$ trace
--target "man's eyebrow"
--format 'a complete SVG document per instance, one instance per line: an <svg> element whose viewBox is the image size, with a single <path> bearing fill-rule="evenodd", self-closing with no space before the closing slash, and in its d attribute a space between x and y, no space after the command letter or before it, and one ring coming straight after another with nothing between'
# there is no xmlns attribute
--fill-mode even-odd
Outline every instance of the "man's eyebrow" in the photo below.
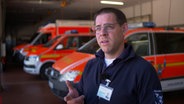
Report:
<svg viewBox="0 0 184 104"><path fill-rule="evenodd" d="M103 25L113 25L117 23L115 23L106 23Z"/></svg>
<svg viewBox="0 0 184 104"><path fill-rule="evenodd" d="M102 26L105 25L113 25L115 23L104 23L106 24L102 24ZM99 25L95 25L97 26L101 26L100 23Z"/></svg>
<svg viewBox="0 0 184 104"><path fill-rule="evenodd" d="M100 27L102 25L97 25L94 27Z"/></svg>

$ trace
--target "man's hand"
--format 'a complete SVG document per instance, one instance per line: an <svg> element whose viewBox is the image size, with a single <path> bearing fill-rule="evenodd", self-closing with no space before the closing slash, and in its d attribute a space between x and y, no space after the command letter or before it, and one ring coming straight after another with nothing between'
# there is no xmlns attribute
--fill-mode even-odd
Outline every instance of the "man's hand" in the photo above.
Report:
<svg viewBox="0 0 184 104"><path fill-rule="evenodd" d="M84 102L84 97L82 94L80 97L78 92L72 85L69 81L66 81L66 86L67 84L68 90L69 91L67 95L67 96L64 97L64 101L68 103L66 104L83 104Z"/></svg>

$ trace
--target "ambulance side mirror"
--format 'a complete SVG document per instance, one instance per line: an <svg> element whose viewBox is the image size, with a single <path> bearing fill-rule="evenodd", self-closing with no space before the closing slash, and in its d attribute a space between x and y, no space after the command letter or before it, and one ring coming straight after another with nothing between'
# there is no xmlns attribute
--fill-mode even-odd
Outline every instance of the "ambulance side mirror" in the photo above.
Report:
<svg viewBox="0 0 184 104"><path fill-rule="evenodd" d="M59 44L58 46L57 44L56 50L63 49L64 48L63 44Z"/></svg>

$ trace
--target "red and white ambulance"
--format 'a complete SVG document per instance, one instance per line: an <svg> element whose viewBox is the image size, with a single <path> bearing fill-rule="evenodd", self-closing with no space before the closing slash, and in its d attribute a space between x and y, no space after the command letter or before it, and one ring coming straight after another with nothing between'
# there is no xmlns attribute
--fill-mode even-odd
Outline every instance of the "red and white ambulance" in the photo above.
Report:
<svg viewBox="0 0 184 104"><path fill-rule="evenodd" d="M78 48L84 44L88 41L95 37L95 35L90 33L79 33L77 34L65 34L58 36L53 40L45 44L41 47L37 47L30 49L32 50L27 51L26 55L24 59L24 61L23 68L25 72L34 75L40 75L42 79L47 79L47 77L45 75L45 70L49 67L57 60L73 52Z"/></svg>
<svg viewBox="0 0 184 104"><path fill-rule="evenodd" d="M162 88L164 92L177 90L184 89L184 30L177 30L175 29L169 30L165 28L160 28L152 27L153 23L143 23L140 25L145 26L151 26L151 28L147 28L145 27L141 28L129 29L127 33L125 35L125 40L128 44L132 44L133 47L136 53L137 54L141 56L152 64L155 68L157 72L161 82ZM48 69L49 85L54 94L60 97L66 96L67 88L64 81L68 80L77 83L80 79L81 76L84 69L84 67L88 60L94 58L94 53L98 50L99 46L96 46L92 52L93 53L89 53L91 50L82 49L77 52L73 52L73 53L68 55L57 61L52 66L52 68Z"/></svg>
<svg viewBox="0 0 184 104"><path fill-rule="evenodd" d="M91 31L91 27L92 25L91 21L87 20L56 20L56 23L50 23L46 25L39 28L38 31L39 32L34 33L29 43L23 44L18 45L13 48L14 52L14 56L19 60L17 61L22 61L24 58L25 54L23 52L25 48L32 48L32 46L41 46L46 43L50 40L59 35L66 33L71 30L75 30L79 33L89 33Z"/></svg>

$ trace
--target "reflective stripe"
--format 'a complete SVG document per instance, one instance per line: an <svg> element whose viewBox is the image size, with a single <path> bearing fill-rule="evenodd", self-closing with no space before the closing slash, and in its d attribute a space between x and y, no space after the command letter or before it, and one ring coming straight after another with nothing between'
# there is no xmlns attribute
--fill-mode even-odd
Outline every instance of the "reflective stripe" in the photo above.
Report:
<svg viewBox="0 0 184 104"><path fill-rule="evenodd" d="M184 65L184 62L179 62L175 63L171 63L167 64L166 62L166 67L179 66Z"/></svg>
<svg viewBox="0 0 184 104"><path fill-rule="evenodd" d="M42 55L41 58L55 58L60 57L60 54L53 54L49 55Z"/></svg>
<svg viewBox="0 0 184 104"><path fill-rule="evenodd" d="M166 63L166 67L181 66L184 65L184 62L179 62L175 63ZM156 68L158 68L159 65L161 65L161 67L164 67L164 63L162 64L160 64L152 65Z"/></svg>

